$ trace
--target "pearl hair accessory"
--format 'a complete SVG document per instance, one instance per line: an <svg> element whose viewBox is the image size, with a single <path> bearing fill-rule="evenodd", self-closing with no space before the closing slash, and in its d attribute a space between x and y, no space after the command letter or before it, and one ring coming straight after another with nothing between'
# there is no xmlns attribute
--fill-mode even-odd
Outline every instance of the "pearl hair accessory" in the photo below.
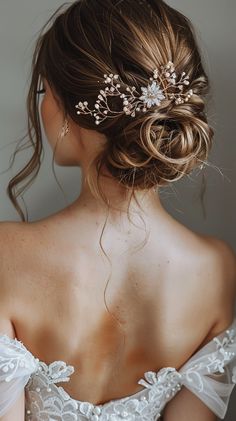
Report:
<svg viewBox="0 0 236 421"><path fill-rule="evenodd" d="M174 100L176 104L181 104L188 101L193 94L193 90L191 89L184 93L184 86L189 84L189 76L183 71L179 79L177 79L174 65L170 60L166 65L162 66L160 72L156 67L153 71L153 77L148 78L151 82L145 87L141 87L142 95L138 92L134 86L131 87L126 85L126 89L127 93L122 92L118 89L122 86L118 82L119 74L104 74L105 82L106 84L110 84L112 86L101 89L95 104L95 109L88 108L88 101L80 102L74 107L78 108L77 114L92 114L95 118L95 123L98 125L107 118L112 118L124 113L133 117L135 117L135 113L139 111L145 112L149 108L154 105L159 106L163 100ZM111 110L107 102L108 96L119 96L123 101L123 106L121 111L117 111Z"/></svg>

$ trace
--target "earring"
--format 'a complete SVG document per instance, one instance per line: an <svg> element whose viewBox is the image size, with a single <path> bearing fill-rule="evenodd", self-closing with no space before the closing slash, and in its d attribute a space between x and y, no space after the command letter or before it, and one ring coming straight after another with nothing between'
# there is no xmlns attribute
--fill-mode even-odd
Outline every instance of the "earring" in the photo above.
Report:
<svg viewBox="0 0 236 421"><path fill-rule="evenodd" d="M62 128L59 135L61 139L67 135L69 131L69 123L67 119L68 118L65 118Z"/></svg>

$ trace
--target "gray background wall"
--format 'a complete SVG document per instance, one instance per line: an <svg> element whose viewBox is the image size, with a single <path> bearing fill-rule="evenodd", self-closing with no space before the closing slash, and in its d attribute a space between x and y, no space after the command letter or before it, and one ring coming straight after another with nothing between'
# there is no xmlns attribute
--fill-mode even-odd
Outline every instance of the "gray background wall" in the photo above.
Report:
<svg viewBox="0 0 236 421"><path fill-rule="evenodd" d="M161 195L165 207L177 219L195 231L216 236L228 242L236 250L236 205L235 184L236 180L235 101L235 76L236 72L235 35L236 0L169 0L168 3L190 17L196 28L204 59L212 84L212 97L209 110L209 120L215 131L214 145L209 160L211 167L205 171L206 183L203 207L200 198L202 174L197 170L190 176L162 191ZM24 134L26 126L26 113L25 100L27 92L31 55L37 33L46 20L63 2L59 0L0 0L0 129L0 220L19 220L19 216L11 205L5 191L10 178L28 161L29 151L21 151L12 172L7 169L18 138ZM23 196L29 212L29 220L36 220L48 215L66 206L64 197L54 178L51 167L52 154L44 138L45 156L40 173L30 190ZM76 168L63 168L55 166L57 177L66 194L68 203L78 196L80 189L80 170ZM236 390L233 391L226 419L234 421L236 412Z"/></svg>

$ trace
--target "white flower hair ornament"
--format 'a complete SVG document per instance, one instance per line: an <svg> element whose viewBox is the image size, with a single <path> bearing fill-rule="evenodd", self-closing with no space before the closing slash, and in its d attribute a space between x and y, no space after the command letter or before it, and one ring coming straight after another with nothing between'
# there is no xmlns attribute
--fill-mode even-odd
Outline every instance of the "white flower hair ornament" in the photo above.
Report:
<svg viewBox="0 0 236 421"><path fill-rule="evenodd" d="M193 94L193 90L191 89L184 93L184 86L189 84L189 76L183 71L178 81L173 62L169 61L166 65L162 66L160 72L156 67L153 71L153 77L149 78L152 83L147 85L147 87L141 87L142 92L141 96L134 86L130 87L126 85L126 93L119 92L120 84L118 80L119 76L118 74L104 74L105 83L111 85L110 87L106 86L105 91L101 89L95 104L95 109L92 110L88 108L88 101L80 102L74 107L78 108L77 114L92 114L95 118L95 123L98 125L107 118L112 118L124 113L133 117L135 117L135 113L139 111L145 112L149 108L154 105L159 106L163 100L167 99L174 100L176 104L181 104L188 101ZM117 111L111 110L107 102L108 96L118 96L123 99L123 106L121 111ZM177 89L175 93L173 93L173 88ZM171 88L172 92L168 92L169 88Z"/></svg>

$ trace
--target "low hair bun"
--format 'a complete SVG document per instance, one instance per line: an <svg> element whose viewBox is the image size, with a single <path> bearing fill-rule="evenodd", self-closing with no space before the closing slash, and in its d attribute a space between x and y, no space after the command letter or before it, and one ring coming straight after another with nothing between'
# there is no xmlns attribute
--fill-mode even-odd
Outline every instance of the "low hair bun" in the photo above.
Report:
<svg viewBox="0 0 236 421"><path fill-rule="evenodd" d="M194 95L188 103L181 104L149 111L138 117L124 128L122 133L119 133L108 142L108 148L105 153L104 158L104 162L111 174L129 187L133 186L139 189L148 189L160 185L165 185L181 178L207 159L212 144L213 130L209 125L204 110L204 102L198 95Z"/></svg>

